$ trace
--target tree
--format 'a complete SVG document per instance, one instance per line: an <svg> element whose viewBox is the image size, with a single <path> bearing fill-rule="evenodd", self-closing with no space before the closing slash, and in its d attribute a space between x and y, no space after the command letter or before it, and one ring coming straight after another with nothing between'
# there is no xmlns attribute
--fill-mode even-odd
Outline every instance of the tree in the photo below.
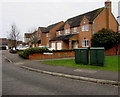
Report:
<svg viewBox="0 0 120 97"><path fill-rule="evenodd" d="M103 29L94 34L93 35L91 39L91 46L94 47L105 47L105 49L107 49L112 48L112 47L117 45L120 44L120 33L112 31L112 30L107 29Z"/></svg>
<svg viewBox="0 0 120 97"><path fill-rule="evenodd" d="M18 30L16 25L14 24L11 25L11 30L8 37L9 43L9 44L12 48L15 47L16 49L17 43L18 39L19 41L20 36L20 32Z"/></svg>

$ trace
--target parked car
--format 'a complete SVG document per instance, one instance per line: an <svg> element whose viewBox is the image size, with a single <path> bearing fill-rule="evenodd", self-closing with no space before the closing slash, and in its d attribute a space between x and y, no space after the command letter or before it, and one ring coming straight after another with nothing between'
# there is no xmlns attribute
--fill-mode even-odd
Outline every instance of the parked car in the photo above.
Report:
<svg viewBox="0 0 120 97"><path fill-rule="evenodd" d="M18 46L17 45L16 50L24 50L30 47L26 46Z"/></svg>
<svg viewBox="0 0 120 97"><path fill-rule="evenodd" d="M47 48L49 50L54 50L48 46L39 46L37 47L43 48Z"/></svg>

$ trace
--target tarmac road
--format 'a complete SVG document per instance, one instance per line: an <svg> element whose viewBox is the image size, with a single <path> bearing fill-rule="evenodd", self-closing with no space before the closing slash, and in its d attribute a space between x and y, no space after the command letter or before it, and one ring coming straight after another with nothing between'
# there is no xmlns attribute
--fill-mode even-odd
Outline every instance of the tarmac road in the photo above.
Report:
<svg viewBox="0 0 120 97"><path fill-rule="evenodd" d="M109 85L105 84L94 83L85 81L76 80L65 78L53 76L45 74L38 73L31 71L25 70L21 68L14 64L10 63L4 58L5 56L4 54L2 57L2 95L118 95L118 86Z"/></svg>

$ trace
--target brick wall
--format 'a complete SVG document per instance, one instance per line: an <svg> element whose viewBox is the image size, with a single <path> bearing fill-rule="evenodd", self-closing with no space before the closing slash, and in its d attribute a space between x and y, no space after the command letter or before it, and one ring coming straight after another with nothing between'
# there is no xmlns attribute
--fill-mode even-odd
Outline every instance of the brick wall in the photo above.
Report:
<svg viewBox="0 0 120 97"><path fill-rule="evenodd" d="M120 45L116 46L114 46L114 47L105 51L105 55L108 56L112 56L117 54L120 55ZM117 48L118 51L116 51Z"/></svg>
<svg viewBox="0 0 120 97"><path fill-rule="evenodd" d="M75 52L73 51L66 51L62 52L53 52L53 55L44 54L38 53L29 55L29 59L31 60L44 59L48 59L57 58L61 58L74 57L75 56ZM116 54L116 48L118 48L118 55L120 55L120 45L119 45L117 46L116 46L110 49L105 51L105 55L108 56L115 56Z"/></svg>
<svg viewBox="0 0 120 97"><path fill-rule="evenodd" d="M44 59L48 59L57 58L61 58L74 57L75 54L74 51L65 51L63 52L53 52L53 55L41 54L42 53L37 54L39 53L29 55L29 59L31 60Z"/></svg>

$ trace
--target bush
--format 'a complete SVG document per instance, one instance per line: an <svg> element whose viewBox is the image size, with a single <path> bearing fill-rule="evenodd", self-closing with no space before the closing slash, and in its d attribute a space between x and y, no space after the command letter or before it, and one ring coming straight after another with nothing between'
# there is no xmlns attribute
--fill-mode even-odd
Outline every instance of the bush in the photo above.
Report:
<svg viewBox="0 0 120 97"><path fill-rule="evenodd" d="M34 48L29 48L25 50L21 53L18 55L20 56L24 58L24 59L28 59L28 57L30 54L41 53L45 52L49 52L50 51L46 48L42 48L36 47Z"/></svg>
<svg viewBox="0 0 120 97"><path fill-rule="evenodd" d="M106 50L113 47L114 46L120 44L120 33L118 33L108 29L103 29L99 31L92 36L91 41L91 46L94 47L105 47Z"/></svg>
<svg viewBox="0 0 120 97"><path fill-rule="evenodd" d="M23 53L19 53L19 56L25 59L28 59L28 55L22 52Z"/></svg>
<svg viewBox="0 0 120 97"><path fill-rule="evenodd" d="M53 50L53 52L61 52L70 51L74 51L74 49L64 49L62 50Z"/></svg>

